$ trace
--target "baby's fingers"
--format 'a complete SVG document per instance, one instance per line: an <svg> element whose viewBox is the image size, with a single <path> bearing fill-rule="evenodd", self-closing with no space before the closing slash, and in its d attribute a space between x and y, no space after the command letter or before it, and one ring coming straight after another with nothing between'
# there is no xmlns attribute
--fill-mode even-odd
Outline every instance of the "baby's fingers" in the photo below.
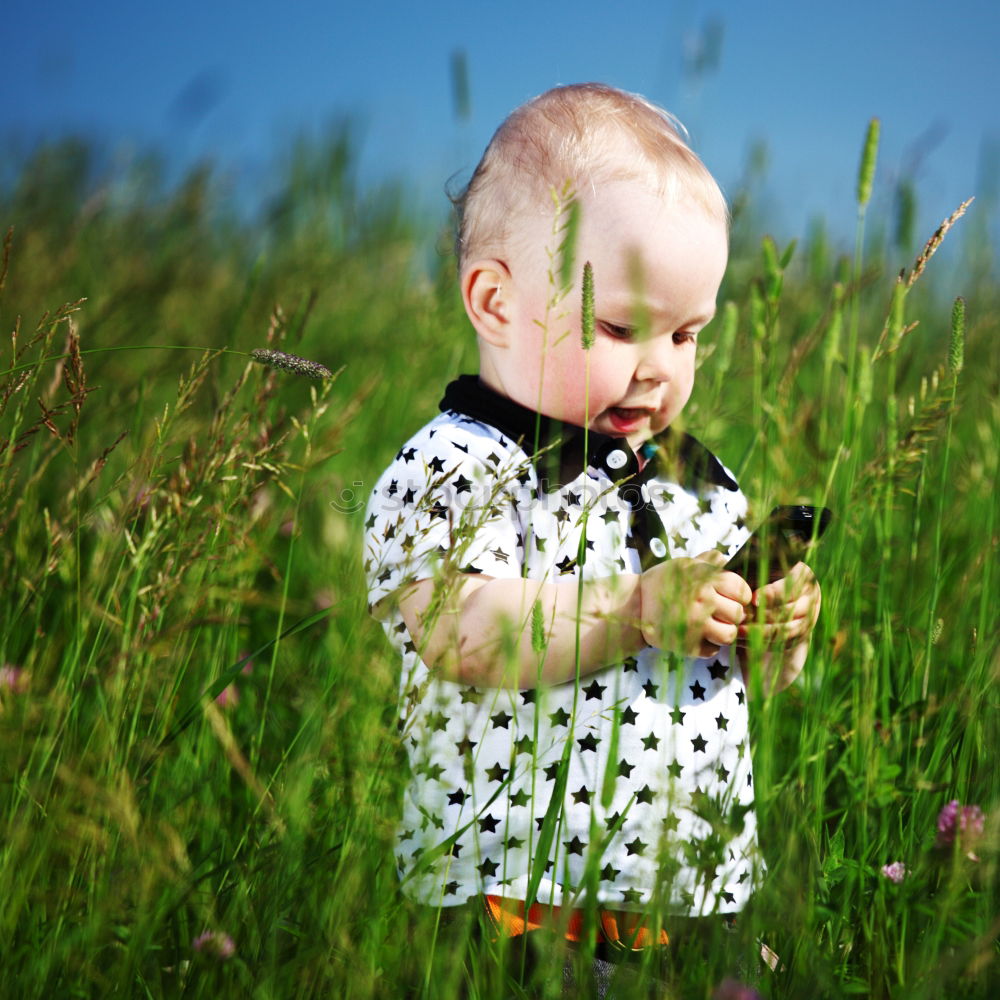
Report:
<svg viewBox="0 0 1000 1000"><path fill-rule="evenodd" d="M799 563L782 579L765 586L754 593L753 601L757 613L750 616L754 621L741 628L741 635L748 635L751 628L760 629L766 644L789 643L807 636L815 626L819 616L821 601L821 590L815 576L807 565Z"/></svg>
<svg viewBox="0 0 1000 1000"><path fill-rule="evenodd" d="M759 623L750 622L740 627L739 631L742 638L750 635L751 631L759 631L763 638L765 646L774 646L788 643L803 638L811 632L813 625L807 616L798 618L778 620Z"/></svg>
<svg viewBox="0 0 1000 1000"><path fill-rule="evenodd" d="M812 628L818 619L820 608L820 593L817 587L816 591L810 590L802 594L790 604L785 606L788 613L788 620L793 621L800 621L805 622L808 628Z"/></svg>
<svg viewBox="0 0 1000 1000"><path fill-rule="evenodd" d="M817 612L821 594L819 584L811 569L805 563L797 563L786 576L759 589L753 594L753 602L756 606L768 608L791 607L801 608L806 604L811 605L815 604ZM781 617L788 617L787 611Z"/></svg>
<svg viewBox="0 0 1000 1000"><path fill-rule="evenodd" d="M750 610L750 618L758 623L765 624L783 624L802 619L807 620L813 617L816 611L814 599L811 595L802 595L791 601L772 600L768 601L762 592L757 592L754 596L753 606Z"/></svg>

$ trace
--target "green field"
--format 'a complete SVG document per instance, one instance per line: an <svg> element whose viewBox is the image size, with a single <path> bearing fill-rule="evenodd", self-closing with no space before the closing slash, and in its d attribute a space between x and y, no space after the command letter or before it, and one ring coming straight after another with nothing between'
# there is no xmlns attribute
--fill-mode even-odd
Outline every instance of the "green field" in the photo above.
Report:
<svg viewBox="0 0 1000 1000"><path fill-rule="evenodd" d="M152 160L103 178L88 144L74 140L39 151L0 195L0 226L6 232L0 298L0 997L510 997L475 945L453 927L417 926L396 892L392 830L405 767L394 724L395 662L379 626L366 616L359 505L402 442L433 415L447 380L475 367L475 341L461 310L444 225L414 217L404 186L365 191L354 175L351 134L347 130L291 152L284 190L249 220L227 211L221 178L206 167L167 189ZM783 964L758 987L765 997L994 997L1000 984L1000 770L991 761L1000 743L1000 559L1000 299L987 222L997 206L975 202L945 235L941 254L925 261L903 197L894 211L860 205L857 246L835 247L819 225L792 247L763 240L752 188L736 192L732 261L715 323L702 335L702 366L685 425L735 470L757 511L776 501L826 503L838 516L814 559L825 600L808 667L793 689L769 699L758 690L752 713L758 813L770 876L750 919ZM322 362L336 377L313 381L251 362L249 351L276 348ZM937 815L950 800L981 807L985 819L947 845L937 843ZM687 996L709 996L731 971L714 962L682 971ZM881 873L894 861L906 866L900 883Z"/></svg>

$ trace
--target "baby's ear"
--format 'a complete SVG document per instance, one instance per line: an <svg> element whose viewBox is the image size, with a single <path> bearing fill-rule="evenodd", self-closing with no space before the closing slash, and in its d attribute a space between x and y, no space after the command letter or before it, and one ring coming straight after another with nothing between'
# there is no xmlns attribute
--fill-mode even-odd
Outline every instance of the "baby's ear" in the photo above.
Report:
<svg viewBox="0 0 1000 1000"><path fill-rule="evenodd" d="M511 275L506 265L501 261L494 259L476 261L462 272L462 292L464 305L469 318L480 337L495 347L507 347L509 340L510 303L508 298L512 292Z"/></svg>

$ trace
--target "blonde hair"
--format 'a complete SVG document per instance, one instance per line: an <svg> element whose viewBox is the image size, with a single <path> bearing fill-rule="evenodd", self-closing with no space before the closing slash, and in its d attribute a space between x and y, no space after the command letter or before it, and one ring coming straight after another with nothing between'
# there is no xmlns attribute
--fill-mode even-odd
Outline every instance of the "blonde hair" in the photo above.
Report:
<svg viewBox="0 0 1000 1000"><path fill-rule="evenodd" d="M552 210L551 190L561 191L567 182L576 193L612 180L638 180L672 203L686 197L728 226L729 215L725 199L716 181L688 145L686 130L674 116L641 96L596 82L555 87L515 109L495 132L467 186L453 200L457 215L456 248L459 271L467 261L503 255L520 212Z"/></svg>

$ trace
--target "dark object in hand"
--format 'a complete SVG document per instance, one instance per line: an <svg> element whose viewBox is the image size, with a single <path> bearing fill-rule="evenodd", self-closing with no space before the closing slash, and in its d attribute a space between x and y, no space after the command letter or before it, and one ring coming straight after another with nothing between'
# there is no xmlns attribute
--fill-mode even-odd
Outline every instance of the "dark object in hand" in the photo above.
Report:
<svg viewBox="0 0 1000 1000"><path fill-rule="evenodd" d="M819 539L829 524L833 514L828 508L803 505L777 506L764 522L729 560L725 568L738 574L754 588L784 577L790 568L802 559L810 545ZM766 564L767 580L762 579L761 570Z"/></svg>

